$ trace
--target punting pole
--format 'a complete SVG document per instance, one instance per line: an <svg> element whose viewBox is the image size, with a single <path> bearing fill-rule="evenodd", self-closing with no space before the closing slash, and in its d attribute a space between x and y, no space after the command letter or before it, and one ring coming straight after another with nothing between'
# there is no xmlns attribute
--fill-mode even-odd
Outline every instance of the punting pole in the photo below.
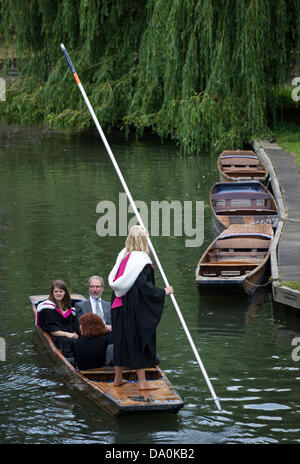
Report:
<svg viewBox="0 0 300 464"><path fill-rule="evenodd" d="M129 190L110 147L100 125L96 115L92 107L78 76L74 66L64 45L65 44L60 44L61 48L69 65L75 80L83 97L92 117L100 135L117 173L126 194L138 221L141 226L145 227ZM202 373L217 407L220 412L222 410L219 402L199 355L186 324L179 307L173 294L170 295L170 296L178 316L191 346ZM170 286L151 241L148 236L149 248L154 258L166 286Z"/></svg>

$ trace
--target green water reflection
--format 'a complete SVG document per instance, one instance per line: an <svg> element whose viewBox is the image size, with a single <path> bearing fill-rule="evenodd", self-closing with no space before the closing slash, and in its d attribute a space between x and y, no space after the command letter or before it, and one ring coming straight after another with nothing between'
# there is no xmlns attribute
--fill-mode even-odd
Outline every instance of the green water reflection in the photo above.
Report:
<svg viewBox="0 0 300 464"><path fill-rule="evenodd" d="M200 297L195 286L194 272L198 260L211 240L210 210L208 201L210 188L218 179L216 161L208 155L183 157L174 146L161 144L153 140L128 143L109 141L134 198L150 205L151 201L204 201L204 243L199 247L185 247L186 236L153 237L153 243L169 281L175 288L176 298L223 408L221 413L217 412L180 323L170 301L166 304L164 315L158 330L158 350L162 360L162 367L185 401L185 407L175 416L124 418L114 419L99 410L76 390L55 367L41 346L33 327L33 320L28 300L29 295L48 292L50 282L57 277L65 279L71 290L86 295L86 285L89 275L102 274L106 282L117 253L124 244L124 237L100 237L96 232L98 202L106 200L118 204L121 187L107 155L97 137L74 138L58 135L42 137L38 134L26 133L18 136L2 133L0 144L0 223L1 233L0 256L0 336L6 339L8 361L0 363L0 442L5 443L267 443L298 442L300 437L298 397L299 365L291 359L291 340L300 333L298 315L273 306L270 294L263 289L251 299L235 296ZM110 300L110 291L107 284L103 297ZM163 286L162 280L156 271L157 284Z"/></svg>

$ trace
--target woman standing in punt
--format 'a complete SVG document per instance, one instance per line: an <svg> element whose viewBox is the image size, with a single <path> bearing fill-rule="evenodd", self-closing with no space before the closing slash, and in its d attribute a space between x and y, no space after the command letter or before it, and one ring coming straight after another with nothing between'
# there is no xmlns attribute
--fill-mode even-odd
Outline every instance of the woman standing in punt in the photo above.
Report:
<svg viewBox="0 0 300 464"><path fill-rule="evenodd" d="M138 381L138 388L142 390L155 388L145 379L145 368L152 367L156 364L156 328L161 318L166 294L167 296L174 292L171 286L161 289L155 286L154 273L149 253L147 234L143 227L136 225L131 227L124 248L119 254L115 264L109 276L109 284L113 291L111 308L114 349L114 357L115 373L114 386L121 386L126 382L121 375L124 367L136 370Z"/></svg>

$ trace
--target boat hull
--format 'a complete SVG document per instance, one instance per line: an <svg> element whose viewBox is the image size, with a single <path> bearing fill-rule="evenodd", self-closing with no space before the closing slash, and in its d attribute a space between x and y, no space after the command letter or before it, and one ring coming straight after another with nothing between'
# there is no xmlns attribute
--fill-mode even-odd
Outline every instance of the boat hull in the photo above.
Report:
<svg viewBox="0 0 300 464"><path fill-rule="evenodd" d="M196 282L198 291L201 295L226 294L231 293L252 296L257 289L264 283L268 274L269 264L268 261L263 268L259 270L253 275L250 277L245 277L240 279L234 278L207 278L200 276L198 270L198 278L196 278Z"/></svg>
<svg viewBox="0 0 300 464"><path fill-rule="evenodd" d="M268 285L264 283L269 271L270 249L271 241L274 235L271 225L235 225L229 227L216 238L203 254L198 263L196 270L196 283L200 294L237 293L243 293L247 295L251 295L262 285Z"/></svg>
<svg viewBox="0 0 300 464"><path fill-rule="evenodd" d="M221 182L232 182L255 181L259 181L266 185L268 177L268 172L261 158L257 154L252 151L242 150L225 150L218 156L218 169ZM227 158L226 165L227 163L227 169L225 169L224 162ZM233 163L231 167L229 166Z"/></svg>
<svg viewBox="0 0 300 464"><path fill-rule="evenodd" d="M212 230L214 237L218 236L220 234L224 231L230 226L234 224L246 224L250 225L259 224L270 224L274 230L277 228L279 217L277 216L256 215L242 216L239 215L225 216L216 215L212 209L211 213L212 219Z"/></svg>
<svg viewBox="0 0 300 464"><path fill-rule="evenodd" d="M215 236L221 234L224 230L233 225L254 225L258 224L269 225L276 229L279 220L278 213L278 209L274 197L261 182L245 182L241 183L235 182L221 182L213 185L210 194L210 202L212 218L212 229Z"/></svg>
<svg viewBox="0 0 300 464"><path fill-rule="evenodd" d="M220 172L219 174L220 182L238 182L255 181L259 181L265 185L267 184L268 177L268 173L262 176L257 176L253 175L252 177L244 175L242 175L235 177L224 174L226 173Z"/></svg>
<svg viewBox="0 0 300 464"><path fill-rule="evenodd" d="M36 330L40 339L47 350L66 375L71 379L73 385L94 403L107 413L114 416L137 413L175 413L183 407L184 403L162 370L157 366L145 369L146 379L153 384L157 389L139 392L136 381L136 372L128 369L124 371L124 378L128 380L128 383L121 387L113 387L114 367L106 367L82 371L77 370L63 355L60 350L57 349L50 336L36 325ZM34 316L36 315L36 303L46 298L43 296L32 296L30 299ZM85 299L80 295L72 295L72 300Z"/></svg>

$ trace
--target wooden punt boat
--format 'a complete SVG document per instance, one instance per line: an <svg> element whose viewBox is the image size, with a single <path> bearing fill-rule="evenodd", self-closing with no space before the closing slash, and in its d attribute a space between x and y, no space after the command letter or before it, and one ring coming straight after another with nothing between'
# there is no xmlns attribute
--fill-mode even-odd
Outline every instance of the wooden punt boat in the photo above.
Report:
<svg viewBox="0 0 300 464"><path fill-rule="evenodd" d="M108 413L114 416L136 413L162 413L177 412L185 404L162 370L157 366L146 369L146 379L154 385L157 389L140 391L137 387L137 381L136 372L128 369L124 369L123 376L129 382L121 387L113 387L114 371L114 367L105 367L87 370L77 370L63 355L61 351L56 348L50 336L39 327L36 326L37 333L45 346L63 368L64 372L71 377L75 386L91 400ZM36 320L36 308L39 302L49 297L42 295L29 297L33 312L34 320ZM82 295L75 294L71 295L73 304L77 302L85 299Z"/></svg>
<svg viewBox="0 0 300 464"><path fill-rule="evenodd" d="M212 220L214 231L219 234L231 225L236 224L271 224L275 229L279 220L276 202L273 196L261 182L255 181L249 182L220 182L215 184L212 188L210 194L210 202L212 214Z"/></svg>
<svg viewBox="0 0 300 464"><path fill-rule="evenodd" d="M259 224L257 225L232 225L218 236L207 249L200 259L196 271L196 281L200 294L206 294L222 292L240 292L252 295L258 287L264 280L269 267L270 246L274 235L272 226L267 224Z"/></svg>
<svg viewBox="0 0 300 464"><path fill-rule="evenodd" d="M268 175L267 169L261 158L253 151L239 150L235 151L225 150L218 156L218 168L220 176L220 180L226 182L249 180L259 180L264 183L266 182Z"/></svg>

